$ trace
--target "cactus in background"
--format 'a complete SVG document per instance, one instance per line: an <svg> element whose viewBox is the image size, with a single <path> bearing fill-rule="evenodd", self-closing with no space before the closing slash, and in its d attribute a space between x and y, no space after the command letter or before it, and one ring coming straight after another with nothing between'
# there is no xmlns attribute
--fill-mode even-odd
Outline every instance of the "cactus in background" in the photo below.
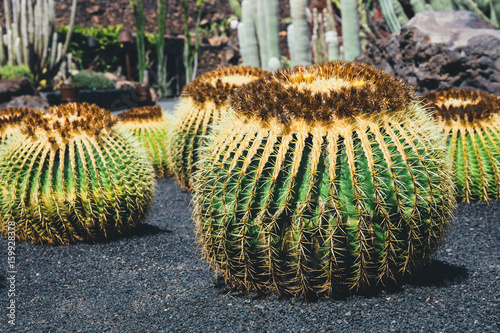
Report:
<svg viewBox="0 0 500 333"><path fill-rule="evenodd" d="M144 0L131 0L130 3L133 8L134 23L136 32L136 39L137 59L137 65L139 82L144 83L146 68L145 45L144 15Z"/></svg>
<svg viewBox="0 0 500 333"><path fill-rule="evenodd" d="M230 5L233 10L233 11L238 19L239 20L241 21L242 17L242 6L240 6L240 4L238 0L228 0L228 1Z"/></svg>
<svg viewBox="0 0 500 333"><path fill-rule="evenodd" d="M317 8L313 8L312 14L313 24L312 44L313 48L314 62L315 64L323 63L328 61L328 54L327 45L325 41L324 20L323 13L318 13Z"/></svg>
<svg viewBox="0 0 500 333"><path fill-rule="evenodd" d="M242 21L238 28L238 33L242 57L243 59L243 64L266 69L276 69L281 67L279 41L279 25L278 0L242 0Z"/></svg>
<svg viewBox="0 0 500 333"><path fill-rule="evenodd" d="M391 31L391 32L395 32L401 28L401 24L397 14L396 13L396 7L397 9L402 11L402 7L401 6L397 0L379 0L380 4L383 15L388 26ZM399 7L396 6L399 5ZM404 15L404 10L403 13Z"/></svg>
<svg viewBox="0 0 500 333"><path fill-rule="evenodd" d="M158 31L156 37L157 66L157 82L158 92L159 98L166 98L169 92L170 85L167 79L167 57L165 57L165 27L168 11L168 0L158 0L157 3L158 21L157 19Z"/></svg>
<svg viewBox="0 0 500 333"><path fill-rule="evenodd" d="M146 215L151 204L155 179L152 166L143 148L122 129L115 127L111 113L94 105L70 103L49 109L47 114L37 110L25 118L23 131L9 139L0 154L0 232L7 234L7 221L15 221L16 236L18 240L40 243L63 244L104 239L126 233L134 229Z"/></svg>
<svg viewBox="0 0 500 333"><path fill-rule="evenodd" d="M221 68L212 72L197 77L190 85L186 86L183 92L183 98L171 124L171 131L167 145L170 166L172 172L183 187L190 190L192 181L192 177L197 168L197 164L199 160L199 152L205 145L205 139L210 127L216 124L220 118L226 114L226 102L229 95L235 88L254 80L263 75L264 71L259 68L235 66L233 67Z"/></svg>
<svg viewBox="0 0 500 333"><path fill-rule="evenodd" d="M293 52L289 51L292 57L291 62L292 67L299 65L308 65L312 63L312 58L310 48L310 37L309 26L306 17L307 0L290 0L290 9L293 27L292 31L293 33L292 40L293 38Z"/></svg>
<svg viewBox="0 0 500 333"><path fill-rule="evenodd" d="M454 178L458 191L458 201L465 202L486 201L500 198L500 101L498 97L484 92L469 90L451 90L427 93L423 99L438 111L434 114L442 131L447 137L448 150L454 171Z"/></svg>
<svg viewBox="0 0 500 333"><path fill-rule="evenodd" d="M121 123L122 127L131 132L141 143L145 147L151 158L157 177L166 177L170 175L168 169L166 143L167 139L169 119L164 115L161 106L147 106L126 110L120 113L117 117Z"/></svg>
<svg viewBox="0 0 500 333"><path fill-rule="evenodd" d="M15 107L11 108L0 110L0 145L3 145L6 141L9 138L16 133L21 129L21 120L34 111L33 109L22 107Z"/></svg>
<svg viewBox="0 0 500 333"><path fill-rule="evenodd" d="M51 80L58 72L68 48L73 29L76 10L76 0L72 0L70 23L64 44L58 42L55 30L55 9L53 0L36 0L34 6L30 0L4 0L4 6L6 29L5 35L0 28L0 66L7 64L12 66L17 65L28 65L34 77L34 83L38 85L41 80Z"/></svg>
<svg viewBox="0 0 500 333"><path fill-rule="evenodd" d="M242 22L239 23L238 28L238 35L241 55L245 66L259 67L261 66L259 50L259 43L257 39L256 22L254 16L256 12L256 4L254 0L243 0L241 5L242 7Z"/></svg>
<svg viewBox="0 0 500 333"><path fill-rule="evenodd" d="M400 279L402 275L414 272L428 260L439 244L451 219L455 202L449 164L445 162L444 138L421 104L413 100L413 90L399 80L367 65L339 61L318 66L300 67L267 75L236 90L231 99L229 112L233 115L220 121L212 130L201 158L200 169L194 184L194 217L198 237L205 256L227 282L241 289L306 296L313 295L337 296Z"/></svg>
<svg viewBox="0 0 500 333"><path fill-rule="evenodd" d="M348 61L352 61L361 54L361 48L359 32L358 2L353 0L340 0L341 7L342 23L342 31L344 51L344 59Z"/></svg>
<svg viewBox="0 0 500 333"><path fill-rule="evenodd" d="M264 7L265 15L265 33L267 44L267 63L265 69L272 71L276 70L281 68L281 63L279 60L281 56L280 52L279 19L279 5L278 0L265 0L265 9Z"/></svg>

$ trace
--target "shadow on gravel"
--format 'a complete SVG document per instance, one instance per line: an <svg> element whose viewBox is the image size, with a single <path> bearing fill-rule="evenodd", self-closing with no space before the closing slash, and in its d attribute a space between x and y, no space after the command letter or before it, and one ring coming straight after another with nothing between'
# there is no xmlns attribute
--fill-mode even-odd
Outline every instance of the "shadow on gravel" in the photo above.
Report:
<svg viewBox="0 0 500 333"><path fill-rule="evenodd" d="M124 236L126 238L139 237L153 235L163 233L172 233L172 231L164 229L159 228L155 226L147 224L140 224L134 231L134 232L128 235Z"/></svg>
<svg viewBox="0 0 500 333"><path fill-rule="evenodd" d="M6 277L2 275L0 275L0 289L6 288L7 284L6 281L7 283Z"/></svg>
<svg viewBox="0 0 500 333"><path fill-rule="evenodd" d="M410 285L417 286L428 286L447 287L464 281L468 276L468 270L463 266L458 266L437 260L433 260L428 265L424 266L420 272L409 278L405 282Z"/></svg>
<svg viewBox="0 0 500 333"><path fill-rule="evenodd" d="M468 270L463 266L458 266L437 260L433 260L418 272L404 278L399 283L387 282L385 286L375 286L371 288L356 291L351 293L339 291L331 298L341 300L345 300L352 296L359 296L371 298L380 296L383 293L395 293L404 292L405 286L424 286L447 287L464 281L468 276ZM269 297L265 295L254 291L247 293L227 284L222 276L218 275L214 282L214 287L219 290L219 294L231 294L232 297L240 298L241 297L249 297L253 300ZM306 295L305 302L314 302L322 298L314 294ZM280 295L278 299L287 299L294 296L286 295Z"/></svg>

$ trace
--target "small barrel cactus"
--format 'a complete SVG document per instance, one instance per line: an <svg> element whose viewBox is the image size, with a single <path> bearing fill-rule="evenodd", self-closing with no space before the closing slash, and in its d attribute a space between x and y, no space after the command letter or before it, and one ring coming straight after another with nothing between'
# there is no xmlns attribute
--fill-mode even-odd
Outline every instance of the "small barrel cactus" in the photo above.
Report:
<svg viewBox="0 0 500 333"><path fill-rule="evenodd" d="M19 240L40 243L63 244L104 239L128 232L138 225L147 212L151 204L155 181L153 167L144 149L128 133L116 126L110 112L93 105L73 103L50 108L47 113L36 111L25 118L22 131L15 135L0 150L0 232L7 233L11 224L15 222L15 235Z"/></svg>
<svg viewBox="0 0 500 333"><path fill-rule="evenodd" d="M10 137L18 131L19 131L21 127L22 119L35 110L23 107L14 107L0 110L0 144L3 144Z"/></svg>
<svg viewBox="0 0 500 333"><path fill-rule="evenodd" d="M458 202L467 202L486 201L500 198L500 98L484 92L466 89L462 90L453 89L445 91L427 93L423 99L437 110L434 115L442 131L447 137L448 152L453 165L454 179L458 192Z"/></svg>
<svg viewBox="0 0 500 333"><path fill-rule="evenodd" d="M199 151L204 145L204 138L210 127L217 123L219 119L225 115L227 98L235 88L252 81L266 73L262 69L253 67L236 66L221 68L198 77L183 90L183 98L172 123L170 138L168 146L169 152L169 161L172 171L179 182L185 189L191 189L192 177L196 170L196 165L199 159Z"/></svg>
<svg viewBox="0 0 500 333"><path fill-rule="evenodd" d="M163 112L160 106L145 106L126 110L117 115L122 127L134 134L144 146L148 152L152 160L157 177L165 177L169 176L166 145L169 121L167 116Z"/></svg>
<svg viewBox="0 0 500 333"><path fill-rule="evenodd" d="M449 163L446 163L443 138L433 120L413 97L413 90L399 80L366 65L338 61L326 64L275 72L236 90L231 99L230 115L213 128L201 158L200 170L195 177L193 218L204 255L229 283L244 290L305 296L338 296L372 287L401 281L401 277L416 270L429 259L443 237L455 203Z"/></svg>

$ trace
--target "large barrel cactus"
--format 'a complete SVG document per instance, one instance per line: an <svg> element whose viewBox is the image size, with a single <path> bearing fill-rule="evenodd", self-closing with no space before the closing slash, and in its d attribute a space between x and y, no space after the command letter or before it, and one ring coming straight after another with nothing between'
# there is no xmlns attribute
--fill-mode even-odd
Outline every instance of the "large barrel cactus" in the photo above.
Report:
<svg viewBox="0 0 500 333"><path fill-rule="evenodd" d="M2 144L11 136L21 129L21 125L22 119L35 110L23 107L13 107L9 108L0 110L0 144Z"/></svg>
<svg viewBox="0 0 500 333"><path fill-rule="evenodd" d="M123 128L131 132L142 144L146 149L152 160L157 177L165 177L169 176L169 170L167 160L167 154L166 145L169 121L167 116L163 112L160 106L144 106L123 111L117 116Z"/></svg>
<svg viewBox="0 0 500 333"><path fill-rule="evenodd" d="M428 93L423 98L437 110L434 114L442 131L447 137L448 152L453 165L454 179L458 191L457 195L460 202L467 202L486 201L500 198L500 98L484 92L466 89L462 90L453 89L445 91Z"/></svg>
<svg viewBox="0 0 500 333"><path fill-rule="evenodd" d="M197 163L199 159L199 149L204 146L204 139L209 130L226 112L226 104L228 97L235 88L252 81L261 76L265 71L256 67L234 66L221 68L198 77L184 88L183 97L179 107L176 111L172 124L170 138L168 146L170 156L169 161L172 171L179 182L185 189L191 189L192 176L195 172Z"/></svg>
<svg viewBox="0 0 500 333"><path fill-rule="evenodd" d="M110 112L93 105L73 103L50 108L47 113L36 111L25 118L23 131L11 137L0 150L0 232L8 233L8 223L15 222L15 233L18 240L41 243L62 244L104 239L128 232L135 228L148 211L152 200L155 178L151 163L144 149L122 129L116 126Z"/></svg>
<svg viewBox="0 0 500 333"><path fill-rule="evenodd" d="M443 236L452 216L454 197L449 164L445 160L444 141L434 122L419 103L413 100L413 90L398 80L370 66L339 61L320 66L301 67L268 75L237 90L231 100L231 113L212 130L196 179L193 215L204 255L225 278L226 282L242 289L306 296L338 296L394 281L416 270L431 257Z"/></svg>

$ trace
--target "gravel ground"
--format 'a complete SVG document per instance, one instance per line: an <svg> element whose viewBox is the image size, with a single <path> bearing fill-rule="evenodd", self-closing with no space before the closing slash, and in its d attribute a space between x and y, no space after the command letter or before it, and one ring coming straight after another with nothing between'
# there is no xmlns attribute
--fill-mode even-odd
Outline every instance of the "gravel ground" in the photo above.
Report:
<svg viewBox="0 0 500 333"><path fill-rule="evenodd" d="M83 244L67 246L45 246L17 243L16 254L17 265L15 327L7 324L8 284L5 278L7 267L7 239L0 238L1 281L0 296L0 331L12 329L23 332L307 332L499 332L500 289L499 285L500 259L500 202L458 206L456 219L447 241L431 264L422 275L397 290L383 291L371 296L356 296L341 300L323 299L309 303L297 298L260 297L255 294L245 294L227 288L200 259L200 251L196 246L191 219L190 195L181 191L173 179L160 179L153 209L140 235L98 244Z"/></svg>

